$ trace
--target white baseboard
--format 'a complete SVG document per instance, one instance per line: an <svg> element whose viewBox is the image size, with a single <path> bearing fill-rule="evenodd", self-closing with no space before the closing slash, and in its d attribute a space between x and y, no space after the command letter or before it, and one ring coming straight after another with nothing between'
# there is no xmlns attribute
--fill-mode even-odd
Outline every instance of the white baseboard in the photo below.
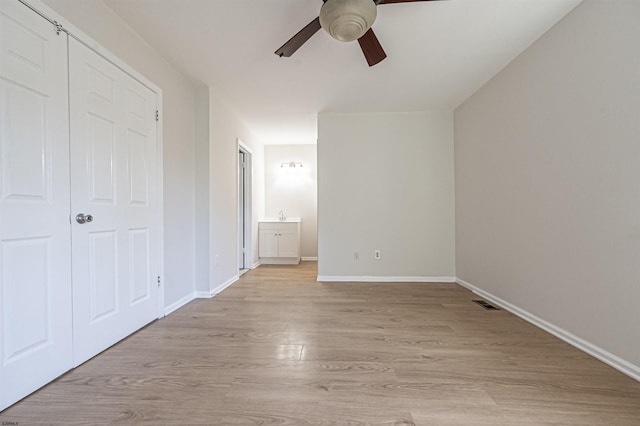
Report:
<svg viewBox="0 0 640 426"><path fill-rule="evenodd" d="M379 282L383 283L392 282L403 282L426 283L451 283L455 282L455 277L450 277L446 276L438 277L408 276L323 276L319 275L316 281L323 282Z"/></svg>
<svg viewBox="0 0 640 426"><path fill-rule="evenodd" d="M316 261L319 259L316 257L301 257L301 261Z"/></svg>
<svg viewBox="0 0 640 426"><path fill-rule="evenodd" d="M207 292L196 292L195 296L198 298L210 298L215 296L234 283L239 280L239 275L236 275L231 278L225 282Z"/></svg>
<svg viewBox="0 0 640 426"><path fill-rule="evenodd" d="M164 315L166 316L177 310L187 304L193 300L197 297L196 293L192 292L175 302L170 305L165 307L164 311Z"/></svg>
<svg viewBox="0 0 640 426"><path fill-rule="evenodd" d="M463 280L456 278L457 283L493 303L557 337L564 341L616 369L626 375L640 382L640 367L633 364L583 339L516 306Z"/></svg>
<svg viewBox="0 0 640 426"><path fill-rule="evenodd" d="M260 260L261 264L266 265L296 265L300 263L300 258L296 257L261 257Z"/></svg>
<svg viewBox="0 0 640 426"><path fill-rule="evenodd" d="M259 267L262 264L259 262L260 261L256 262L252 265L251 269L255 269Z"/></svg>

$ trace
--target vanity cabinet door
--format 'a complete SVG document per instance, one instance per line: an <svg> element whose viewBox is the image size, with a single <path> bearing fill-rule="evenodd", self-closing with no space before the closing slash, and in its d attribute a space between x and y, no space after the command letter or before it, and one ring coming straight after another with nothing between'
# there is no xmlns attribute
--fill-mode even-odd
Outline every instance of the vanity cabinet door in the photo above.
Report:
<svg viewBox="0 0 640 426"><path fill-rule="evenodd" d="M278 257L290 257L295 258L299 257L299 239L297 229L297 224L282 224L279 230L278 237L279 241L278 252Z"/></svg>
<svg viewBox="0 0 640 426"><path fill-rule="evenodd" d="M278 257L278 229L259 229L259 257Z"/></svg>

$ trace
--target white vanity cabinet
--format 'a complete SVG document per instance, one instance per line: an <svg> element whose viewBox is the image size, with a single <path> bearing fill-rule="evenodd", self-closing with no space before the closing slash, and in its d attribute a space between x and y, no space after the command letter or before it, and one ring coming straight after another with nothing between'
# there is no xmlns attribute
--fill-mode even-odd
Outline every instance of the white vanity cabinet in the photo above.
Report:
<svg viewBox="0 0 640 426"><path fill-rule="evenodd" d="M284 221L274 220L259 221L259 255L261 264L298 264L300 261L300 219L288 219Z"/></svg>

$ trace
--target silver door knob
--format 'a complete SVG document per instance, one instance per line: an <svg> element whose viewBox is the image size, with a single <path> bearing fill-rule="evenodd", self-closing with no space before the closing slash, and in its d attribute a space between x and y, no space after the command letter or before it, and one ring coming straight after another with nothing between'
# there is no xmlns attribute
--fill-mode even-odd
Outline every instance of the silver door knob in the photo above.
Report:
<svg viewBox="0 0 640 426"><path fill-rule="evenodd" d="M80 224L89 223L93 221L93 217L90 214L86 215L82 213L81 213L76 216L76 222Z"/></svg>

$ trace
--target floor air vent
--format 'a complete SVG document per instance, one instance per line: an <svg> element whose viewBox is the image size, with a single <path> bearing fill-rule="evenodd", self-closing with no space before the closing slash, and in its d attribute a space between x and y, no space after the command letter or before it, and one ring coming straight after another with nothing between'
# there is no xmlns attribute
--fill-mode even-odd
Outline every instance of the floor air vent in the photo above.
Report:
<svg viewBox="0 0 640 426"><path fill-rule="evenodd" d="M473 301L487 310L500 310L499 308L483 300L473 300Z"/></svg>

